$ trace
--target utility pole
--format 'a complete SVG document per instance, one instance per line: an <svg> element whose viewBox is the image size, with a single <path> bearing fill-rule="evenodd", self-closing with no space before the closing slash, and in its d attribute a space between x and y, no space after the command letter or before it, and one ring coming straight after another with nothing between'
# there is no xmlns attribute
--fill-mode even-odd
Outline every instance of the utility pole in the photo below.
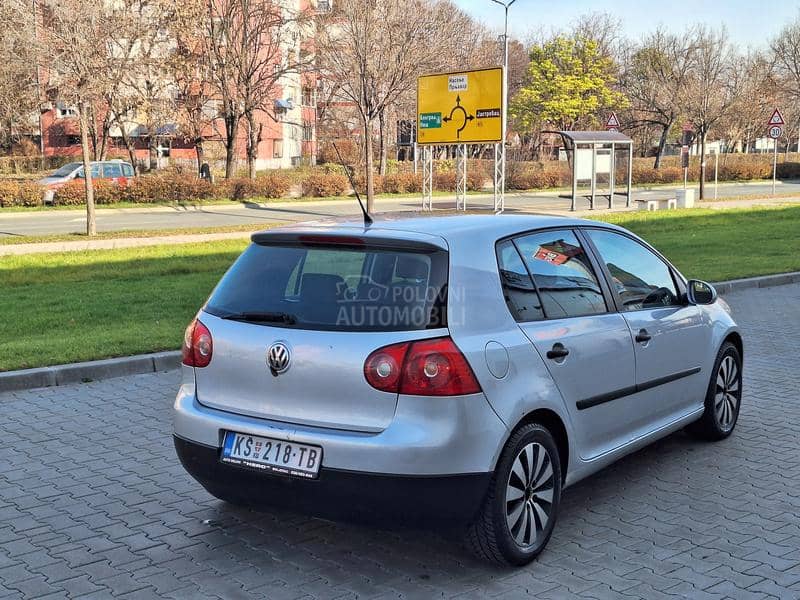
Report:
<svg viewBox="0 0 800 600"><path fill-rule="evenodd" d="M502 139L500 149L500 156L496 158L496 163L499 162L499 179L497 176L497 164L496 165L495 196L495 210L501 213L504 209L504 205L506 154L507 131L508 125L508 14L509 8L513 5L516 0L512 0L505 2L498 0L491 1L503 7L504 13L503 54L502 101Z"/></svg>

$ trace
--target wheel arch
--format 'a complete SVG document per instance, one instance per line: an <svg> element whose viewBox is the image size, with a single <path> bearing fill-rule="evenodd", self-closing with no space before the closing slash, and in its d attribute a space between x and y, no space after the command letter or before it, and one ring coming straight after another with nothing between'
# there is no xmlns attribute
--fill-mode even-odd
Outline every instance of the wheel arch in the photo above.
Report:
<svg viewBox="0 0 800 600"><path fill-rule="evenodd" d="M743 341L740 333L735 330L729 332L723 340L723 345L726 341L732 343L737 349L739 353L742 364L744 360Z"/></svg>
<svg viewBox="0 0 800 600"><path fill-rule="evenodd" d="M537 423L547 428L555 440L558 451L561 464L561 474L562 484L566 482L566 477L569 465L569 440L567 430L563 421L559 415L553 410L545 408L539 408L528 413L518 422L511 432L511 436L518 430L526 425L533 423Z"/></svg>

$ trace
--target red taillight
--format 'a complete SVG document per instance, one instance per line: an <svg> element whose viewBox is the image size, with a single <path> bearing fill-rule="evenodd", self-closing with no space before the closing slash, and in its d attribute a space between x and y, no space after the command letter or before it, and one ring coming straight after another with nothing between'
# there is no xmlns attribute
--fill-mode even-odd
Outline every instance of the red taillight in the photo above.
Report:
<svg viewBox="0 0 800 600"><path fill-rule="evenodd" d="M202 368L208 366L212 358L213 352L213 345L211 333L203 323L196 319L190 323L185 332L182 350L182 361L184 365Z"/></svg>
<svg viewBox="0 0 800 600"><path fill-rule="evenodd" d="M464 356L449 337L439 338L394 344L374 351L367 359L364 366L364 371L367 382L374 387L382 391L411 395L438 396L464 395L481 392L481 388Z"/></svg>

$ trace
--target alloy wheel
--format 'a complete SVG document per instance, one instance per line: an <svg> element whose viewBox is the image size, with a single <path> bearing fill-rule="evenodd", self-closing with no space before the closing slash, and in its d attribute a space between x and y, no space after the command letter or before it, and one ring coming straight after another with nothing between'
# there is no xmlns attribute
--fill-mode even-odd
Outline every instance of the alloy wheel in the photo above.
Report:
<svg viewBox="0 0 800 600"><path fill-rule="evenodd" d="M551 515L554 491L553 468L551 459L547 451L541 444L535 442L527 445L521 449L513 463L506 488L506 522L512 537L520 547L527 548L537 544L537 538L545 531Z"/></svg>
<svg viewBox="0 0 800 600"><path fill-rule="evenodd" d="M723 358L720 364L716 380L714 403L716 419L721 429L726 432L732 428L736 420L740 397L739 365L733 356L728 355Z"/></svg>

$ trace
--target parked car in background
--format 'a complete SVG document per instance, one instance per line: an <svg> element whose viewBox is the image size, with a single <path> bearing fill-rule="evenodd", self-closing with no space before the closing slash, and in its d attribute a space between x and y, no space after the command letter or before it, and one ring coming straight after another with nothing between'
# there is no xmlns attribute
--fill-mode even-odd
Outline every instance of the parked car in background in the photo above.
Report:
<svg viewBox="0 0 800 600"><path fill-rule="evenodd" d="M45 188L44 203L51 203L57 189L74 180L84 178L83 162L72 162L64 165L51 174L41 179L36 182ZM90 163L92 179L110 181L117 184L125 185L128 179L135 176L134 168L130 163L119 160L111 160L107 161L96 161Z"/></svg>
<svg viewBox="0 0 800 600"><path fill-rule="evenodd" d="M361 222L300 225L257 233L186 330L183 351L183 380L174 405L174 444L184 468L216 498L262 509L276 505L323 515L354 517L387 511L387 524L415 514L435 523L466 522L468 541L476 553L494 562L523 565L542 552L555 526L562 489L636 450L685 426L709 441L728 437L737 423L742 393L742 338L727 305L707 282L686 279L655 249L630 232L610 224L557 217L521 215L495 217L475 216L391 218L365 228Z"/></svg>

